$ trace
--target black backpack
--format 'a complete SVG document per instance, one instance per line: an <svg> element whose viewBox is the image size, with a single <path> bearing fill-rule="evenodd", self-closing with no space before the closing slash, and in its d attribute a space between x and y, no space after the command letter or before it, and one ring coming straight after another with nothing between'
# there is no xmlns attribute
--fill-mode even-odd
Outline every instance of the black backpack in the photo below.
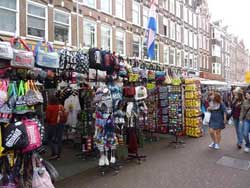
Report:
<svg viewBox="0 0 250 188"><path fill-rule="evenodd" d="M89 67L95 69L102 69L101 58L101 51L97 48L90 48L88 53L89 57Z"/></svg>

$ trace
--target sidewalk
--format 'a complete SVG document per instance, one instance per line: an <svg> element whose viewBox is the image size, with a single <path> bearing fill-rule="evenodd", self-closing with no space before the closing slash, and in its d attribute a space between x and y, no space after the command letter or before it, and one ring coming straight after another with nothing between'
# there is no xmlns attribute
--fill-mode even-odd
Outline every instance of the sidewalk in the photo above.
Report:
<svg viewBox="0 0 250 188"><path fill-rule="evenodd" d="M218 151L207 148L210 141L209 135L198 139L188 138L185 140L186 144L184 148L175 149L174 147L169 147L167 140L163 140L157 143L153 143L146 146L144 153L148 156L147 161L139 165L134 162L131 162L125 165L117 176L115 176L111 173L101 177L96 168L88 170L81 174L64 180L57 183L57 188L95 188L99 187L106 188L115 188L119 187L130 188L207 188L246 188L250 187L250 183L249 179L250 171L240 170L239 169L222 166L215 163L224 156L245 160L250 160L250 154L247 154L236 148L234 130L230 125L226 130L223 131L222 149ZM240 163L241 166L246 163Z"/></svg>

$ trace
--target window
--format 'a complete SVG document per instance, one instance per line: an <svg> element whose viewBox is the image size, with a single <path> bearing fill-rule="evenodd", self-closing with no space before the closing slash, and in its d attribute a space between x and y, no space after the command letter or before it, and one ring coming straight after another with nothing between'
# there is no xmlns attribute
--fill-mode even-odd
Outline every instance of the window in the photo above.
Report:
<svg viewBox="0 0 250 188"><path fill-rule="evenodd" d="M193 25L193 12L192 14L191 10L189 10L189 24L192 25Z"/></svg>
<svg viewBox="0 0 250 188"><path fill-rule="evenodd" d="M149 8L144 6L143 9L143 27L146 28L148 27L148 22Z"/></svg>
<svg viewBox="0 0 250 188"><path fill-rule="evenodd" d="M159 45L156 41L155 43L155 47L154 52L155 50L155 55L154 59L151 59L158 62L159 60L159 54L158 53Z"/></svg>
<svg viewBox="0 0 250 188"><path fill-rule="evenodd" d="M133 23L137 25L140 25L140 3L133 1L133 16L132 14L133 18Z"/></svg>
<svg viewBox="0 0 250 188"><path fill-rule="evenodd" d="M140 51L141 42L140 37L136 35L134 35L133 38L133 56L141 58L139 57L141 57L141 52L140 54L141 49Z"/></svg>
<svg viewBox="0 0 250 188"><path fill-rule="evenodd" d="M107 13L111 14L112 12L112 0L101 0L101 10Z"/></svg>
<svg viewBox="0 0 250 188"><path fill-rule="evenodd" d="M202 39L202 34L199 34L199 48L203 48L202 44L203 38Z"/></svg>
<svg viewBox="0 0 250 188"><path fill-rule="evenodd" d="M163 33L165 37L166 35L168 38L168 30L169 28L168 23L168 19L164 17L163 20L163 25L164 33Z"/></svg>
<svg viewBox="0 0 250 188"><path fill-rule="evenodd" d="M184 52L184 67L188 67L189 56L188 52Z"/></svg>
<svg viewBox="0 0 250 188"><path fill-rule="evenodd" d="M189 32L185 27L184 30L184 43L185 45L189 45L189 38L188 40L189 36Z"/></svg>
<svg viewBox="0 0 250 188"><path fill-rule="evenodd" d="M112 50L112 28L109 26L102 25L101 28L101 48L104 50Z"/></svg>
<svg viewBox="0 0 250 188"><path fill-rule="evenodd" d="M35 3L28 2L27 9L28 9L27 18L27 30L28 35L37 37L42 38L46 38L46 11L47 13L46 7Z"/></svg>
<svg viewBox="0 0 250 188"><path fill-rule="evenodd" d="M221 57L221 48L219 46L215 45L213 45L212 48L212 56Z"/></svg>
<svg viewBox="0 0 250 188"><path fill-rule="evenodd" d="M189 46L193 48L193 34L190 30L189 33Z"/></svg>
<svg viewBox="0 0 250 188"><path fill-rule="evenodd" d="M116 30L116 52L121 55L125 55L125 43L126 45L125 40L125 32L123 31Z"/></svg>
<svg viewBox="0 0 250 188"><path fill-rule="evenodd" d="M175 48L170 47L170 51L169 62L170 65L175 65Z"/></svg>
<svg viewBox="0 0 250 188"><path fill-rule="evenodd" d="M70 38L70 14L65 13L60 11L55 10L54 15L54 40L57 41L62 42L66 42L71 43Z"/></svg>
<svg viewBox="0 0 250 188"><path fill-rule="evenodd" d="M194 49L197 49L197 36L198 35L194 34Z"/></svg>
<svg viewBox="0 0 250 188"><path fill-rule="evenodd" d="M92 21L85 19L83 25L83 34L84 46L87 47L92 48L97 46L96 43L96 23Z"/></svg>
<svg viewBox="0 0 250 188"><path fill-rule="evenodd" d="M175 23L171 21L170 22L170 39L175 40Z"/></svg>
<svg viewBox="0 0 250 188"><path fill-rule="evenodd" d="M195 14L193 14L193 27L196 28L197 28L197 15Z"/></svg>
<svg viewBox="0 0 250 188"><path fill-rule="evenodd" d="M183 18L185 22L188 22L188 10L184 5L183 7Z"/></svg>
<svg viewBox="0 0 250 188"><path fill-rule="evenodd" d="M167 64L168 66L169 62L169 47L165 45L164 46L164 64Z"/></svg>
<svg viewBox="0 0 250 188"><path fill-rule="evenodd" d="M221 75L221 64L219 63L213 63L212 66L212 73L214 74Z"/></svg>
<svg viewBox="0 0 250 188"><path fill-rule="evenodd" d="M207 46L206 41L206 37L207 36L203 35L203 49L206 49Z"/></svg>
<svg viewBox="0 0 250 188"><path fill-rule="evenodd" d="M207 46L206 47L207 51L209 51L209 45L210 47L209 38L206 38L207 42L206 41Z"/></svg>
<svg viewBox="0 0 250 188"><path fill-rule="evenodd" d="M181 18L181 5L177 0L176 2L176 16L180 18Z"/></svg>
<svg viewBox="0 0 250 188"><path fill-rule="evenodd" d="M167 10L169 10L169 0L163 0L163 8Z"/></svg>
<svg viewBox="0 0 250 188"><path fill-rule="evenodd" d="M116 0L116 16L119 18L124 19L125 17L125 0Z"/></svg>
<svg viewBox="0 0 250 188"><path fill-rule="evenodd" d="M176 52L176 65L180 67L182 66L181 63L181 51L177 49Z"/></svg>
<svg viewBox="0 0 250 188"><path fill-rule="evenodd" d="M175 0L170 0L170 13L175 14Z"/></svg>
<svg viewBox="0 0 250 188"><path fill-rule="evenodd" d="M1 0L0 3L0 18L1 16L0 23L0 29L2 32L13 33L11 34L17 33L18 29L18 24L17 26L18 21L17 6L17 1L15 0Z"/></svg>
<svg viewBox="0 0 250 188"><path fill-rule="evenodd" d="M83 4L90 7L95 8L96 6L96 0L83 0Z"/></svg>
<svg viewBox="0 0 250 188"><path fill-rule="evenodd" d="M189 68L193 68L193 54L189 54Z"/></svg>
<svg viewBox="0 0 250 188"><path fill-rule="evenodd" d="M181 43L182 42L181 39L181 26L178 24L176 24L176 41Z"/></svg>
<svg viewBox="0 0 250 188"><path fill-rule="evenodd" d="M194 55L194 62L193 60L194 64L194 69L197 69L198 68L198 64L197 57L198 56Z"/></svg>

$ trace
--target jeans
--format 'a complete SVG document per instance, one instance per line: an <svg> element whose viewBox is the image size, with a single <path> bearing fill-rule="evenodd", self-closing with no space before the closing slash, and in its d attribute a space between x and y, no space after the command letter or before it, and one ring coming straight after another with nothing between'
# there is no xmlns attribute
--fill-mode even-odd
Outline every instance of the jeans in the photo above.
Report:
<svg viewBox="0 0 250 188"><path fill-rule="evenodd" d="M236 132L237 138L237 143L238 145L242 145L243 143L243 125L240 124L240 120L235 118L233 119Z"/></svg>
<svg viewBox="0 0 250 188"><path fill-rule="evenodd" d="M60 156L62 149L62 144L64 128L64 125L60 125L52 126L49 125L47 128L48 142L50 146L52 154L52 156L56 155Z"/></svg>
<svg viewBox="0 0 250 188"><path fill-rule="evenodd" d="M243 133L244 139L246 143L246 147L249 148L250 148L249 134L250 128L250 120L245 120L243 126Z"/></svg>

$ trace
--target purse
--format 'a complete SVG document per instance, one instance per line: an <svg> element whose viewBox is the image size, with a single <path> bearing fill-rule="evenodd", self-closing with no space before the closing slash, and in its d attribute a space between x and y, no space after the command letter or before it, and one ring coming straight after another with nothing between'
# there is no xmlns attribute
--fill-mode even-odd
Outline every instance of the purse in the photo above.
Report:
<svg viewBox="0 0 250 188"><path fill-rule="evenodd" d="M26 148L29 143L27 132L25 127L23 123L19 121L20 122L16 122L3 126L2 130L3 132L3 144L4 148L11 150L13 149L16 150Z"/></svg>
<svg viewBox="0 0 250 188"><path fill-rule="evenodd" d="M53 185L49 174L45 167L43 166L40 160L34 153L32 156L33 174L32 184L32 188L55 188L54 185Z"/></svg>
<svg viewBox="0 0 250 188"><path fill-rule="evenodd" d="M6 42L0 41L0 59L8 60L12 60L13 58L13 50L10 43L8 42Z"/></svg>
<svg viewBox="0 0 250 188"><path fill-rule="evenodd" d="M34 57L33 53L28 46L24 40L20 38L12 38L11 40L11 44L13 48L13 60L11 61L11 65L12 67L21 68L30 69L34 68ZM24 50L15 49L14 47L17 42L18 42L23 45L23 47L26 49Z"/></svg>
<svg viewBox="0 0 250 188"><path fill-rule="evenodd" d="M36 65L40 67L50 68L55 69L59 68L59 55L56 51L55 53L54 50L52 46L51 46L49 42L47 42L48 50L48 52L45 52L45 51L41 49L42 41L39 41L36 46L34 51L35 55L35 57Z"/></svg>
<svg viewBox="0 0 250 188"><path fill-rule="evenodd" d="M41 138L37 123L35 121L28 119L23 119L22 122L26 129L26 130L28 137L28 146L23 149L22 152L25 153L32 151L38 148L42 145Z"/></svg>

